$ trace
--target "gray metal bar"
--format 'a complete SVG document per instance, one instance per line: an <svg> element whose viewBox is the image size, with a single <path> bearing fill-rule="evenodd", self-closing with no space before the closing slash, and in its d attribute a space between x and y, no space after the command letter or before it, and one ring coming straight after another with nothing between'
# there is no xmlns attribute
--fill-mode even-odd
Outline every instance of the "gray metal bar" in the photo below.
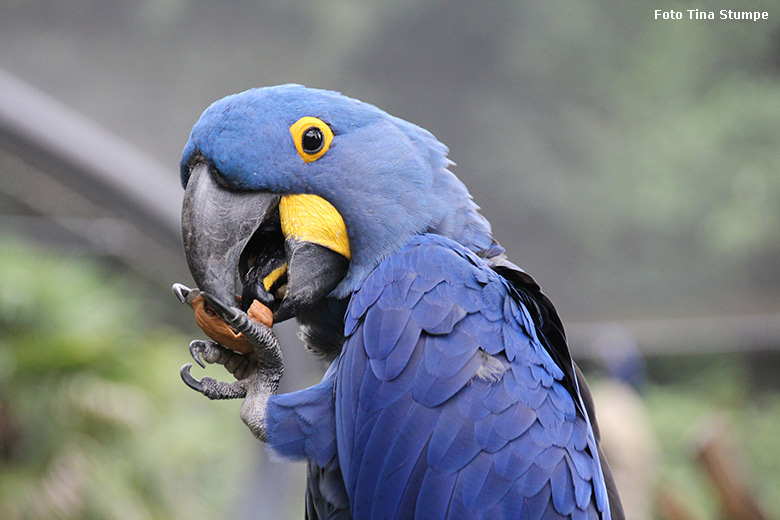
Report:
<svg viewBox="0 0 780 520"><path fill-rule="evenodd" d="M175 249L180 245L180 213L182 192L175 167L166 168L97 125L31 86L0 70L0 144L36 166L55 175L62 181L102 204L140 224L145 232L164 242L171 240Z"/></svg>
<svg viewBox="0 0 780 520"><path fill-rule="evenodd" d="M575 358L594 358L599 357L600 339L618 326L632 337L642 355L649 357L722 353L754 352L780 350L780 314L774 313L765 314L735 315L664 319L630 320L618 322L606 322L572 323L566 326L567 331Z"/></svg>

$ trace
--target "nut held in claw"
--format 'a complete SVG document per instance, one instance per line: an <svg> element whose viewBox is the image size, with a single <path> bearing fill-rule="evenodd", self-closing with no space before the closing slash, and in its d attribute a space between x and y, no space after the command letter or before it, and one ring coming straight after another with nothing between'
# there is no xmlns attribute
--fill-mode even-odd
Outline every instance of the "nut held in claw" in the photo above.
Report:
<svg viewBox="0 0 780 520"><path fill-rule="evenodd" d="M192 301L192 307L195 313L196 322L206 335L218 343L235 351L244 354L251 353L254 349L242 333L236 331L231 327L213 310L202 296L199 296ZM273 323L273 314L271 310L255 299L247 312L249 318L270 328Z"/></svg>

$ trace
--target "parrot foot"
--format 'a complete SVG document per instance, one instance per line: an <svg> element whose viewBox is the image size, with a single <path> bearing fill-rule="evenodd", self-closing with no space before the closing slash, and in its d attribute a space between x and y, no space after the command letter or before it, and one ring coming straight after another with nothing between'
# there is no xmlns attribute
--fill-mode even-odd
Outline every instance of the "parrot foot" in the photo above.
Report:
<svg viewBox="0 0 780 520"><path fill-rule="evenodd" d="M205 363L222 365L238 380L233 383L225 383L206 376L198 381L190 372L192 363L185 364L179 372L186 385L212 400L245 398L247 393L246 386L247 379L252 371L252 360L247 356L242 355L211 341L193 340L188 347L192 357L201 367L205 368Z"/></svg>
<svg viewBox="0 0 780 520"><path fill-rule="evenodd" d="M276 392L283 370L279 352L279 364L269 364L265 356L261 360L255 352L248 355L242 355L212 341L193 340L190 344L189 350L193 358L200 366L205 367L205 363L223 365L237 380L231 383L216 380L208 376L198 380L190 372L193 365L189 362L182 367L180 374L185 384L212 400L244 398L240 411L240 417L258 439L265 441L266 439L264 423L268 399Z"/></svg>
<svg viewBox="0 0 780 520"><path fill-rule="evenodd" d="M203 368L205 368L205 363L222 365L238 380L244 380L253 368L251 365L256 362L251 355L243 355L212 341L195 340L190 343L189 348L190 354L195 361Z"/></svg>
<svg viewBox="0 0 780 520"><path fill-rule="evenodd" d="M243 354L230 349L214 341L195 340L190 343L189 350L192 357L199 366L204 367L206 363L223 365L237 380L232 383L222 382L207 376L198 381L190 372L193 365L189 363L182 367L180 374L185 384L210 399L229 399L244 398L240 412L240 417L258 439L265 441L265 417L268 400L276 391L283 373L283 361L281 349L277 338L270 327L252 319L244 312L204 295L208 302L226 323L244 336L253 349L250 353ZM174 287L174 292L178 298L186 303L197 289L191 289L178 285Z"/></svg>

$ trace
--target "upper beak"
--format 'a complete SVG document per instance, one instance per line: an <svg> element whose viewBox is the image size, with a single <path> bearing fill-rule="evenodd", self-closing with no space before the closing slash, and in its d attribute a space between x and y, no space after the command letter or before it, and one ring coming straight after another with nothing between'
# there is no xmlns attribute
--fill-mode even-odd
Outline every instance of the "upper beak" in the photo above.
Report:
<svg viewBox="0 0 780 520"><path fill-rule="evenodd" d="M202 295L220 308L248 308L255 298L273 310L275 323L294 316L302 310L328 295L338 284L345 274L349 264L349 259L327 247L283 233L279 207L282 196L270 193L231 190L220 185L206 163L194 165L185 193L182 214L182 228L185 253L190 271Z"/></svg>

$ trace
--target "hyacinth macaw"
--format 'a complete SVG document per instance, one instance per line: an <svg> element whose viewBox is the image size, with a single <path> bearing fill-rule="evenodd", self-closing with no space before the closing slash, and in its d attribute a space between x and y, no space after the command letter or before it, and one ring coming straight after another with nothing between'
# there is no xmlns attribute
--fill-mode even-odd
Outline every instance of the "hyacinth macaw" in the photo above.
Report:
<svg viewBox="0 0 780 520"><path fill-rule="evenodd" d="M464 185L449 170L448 150L427 131L366 104L334 92L286 85L251 90L224 98L209 106L192 130L180 164L184 188L183 231L187 260L199 293L224 320L248 339L253 351L241 355L213 341L194 341L189 348L197 362L221 363L238 379L232 383L194 378L186 364L181 375L189 385L212 399L245 398L240 415L255 435L282 457L308 460L307 518L536 519L624 518L608 466L598 446L599 438L589 391L568 350L562 324L554 308L531 277L508 261ZM272 310L276 322L296 317L308 348L332 361L321 384L292 393L274 396L284 366L278 342L270 328L249 318L246 311L255 299ZM183 302L196 291L174 286Z"/></svg>

